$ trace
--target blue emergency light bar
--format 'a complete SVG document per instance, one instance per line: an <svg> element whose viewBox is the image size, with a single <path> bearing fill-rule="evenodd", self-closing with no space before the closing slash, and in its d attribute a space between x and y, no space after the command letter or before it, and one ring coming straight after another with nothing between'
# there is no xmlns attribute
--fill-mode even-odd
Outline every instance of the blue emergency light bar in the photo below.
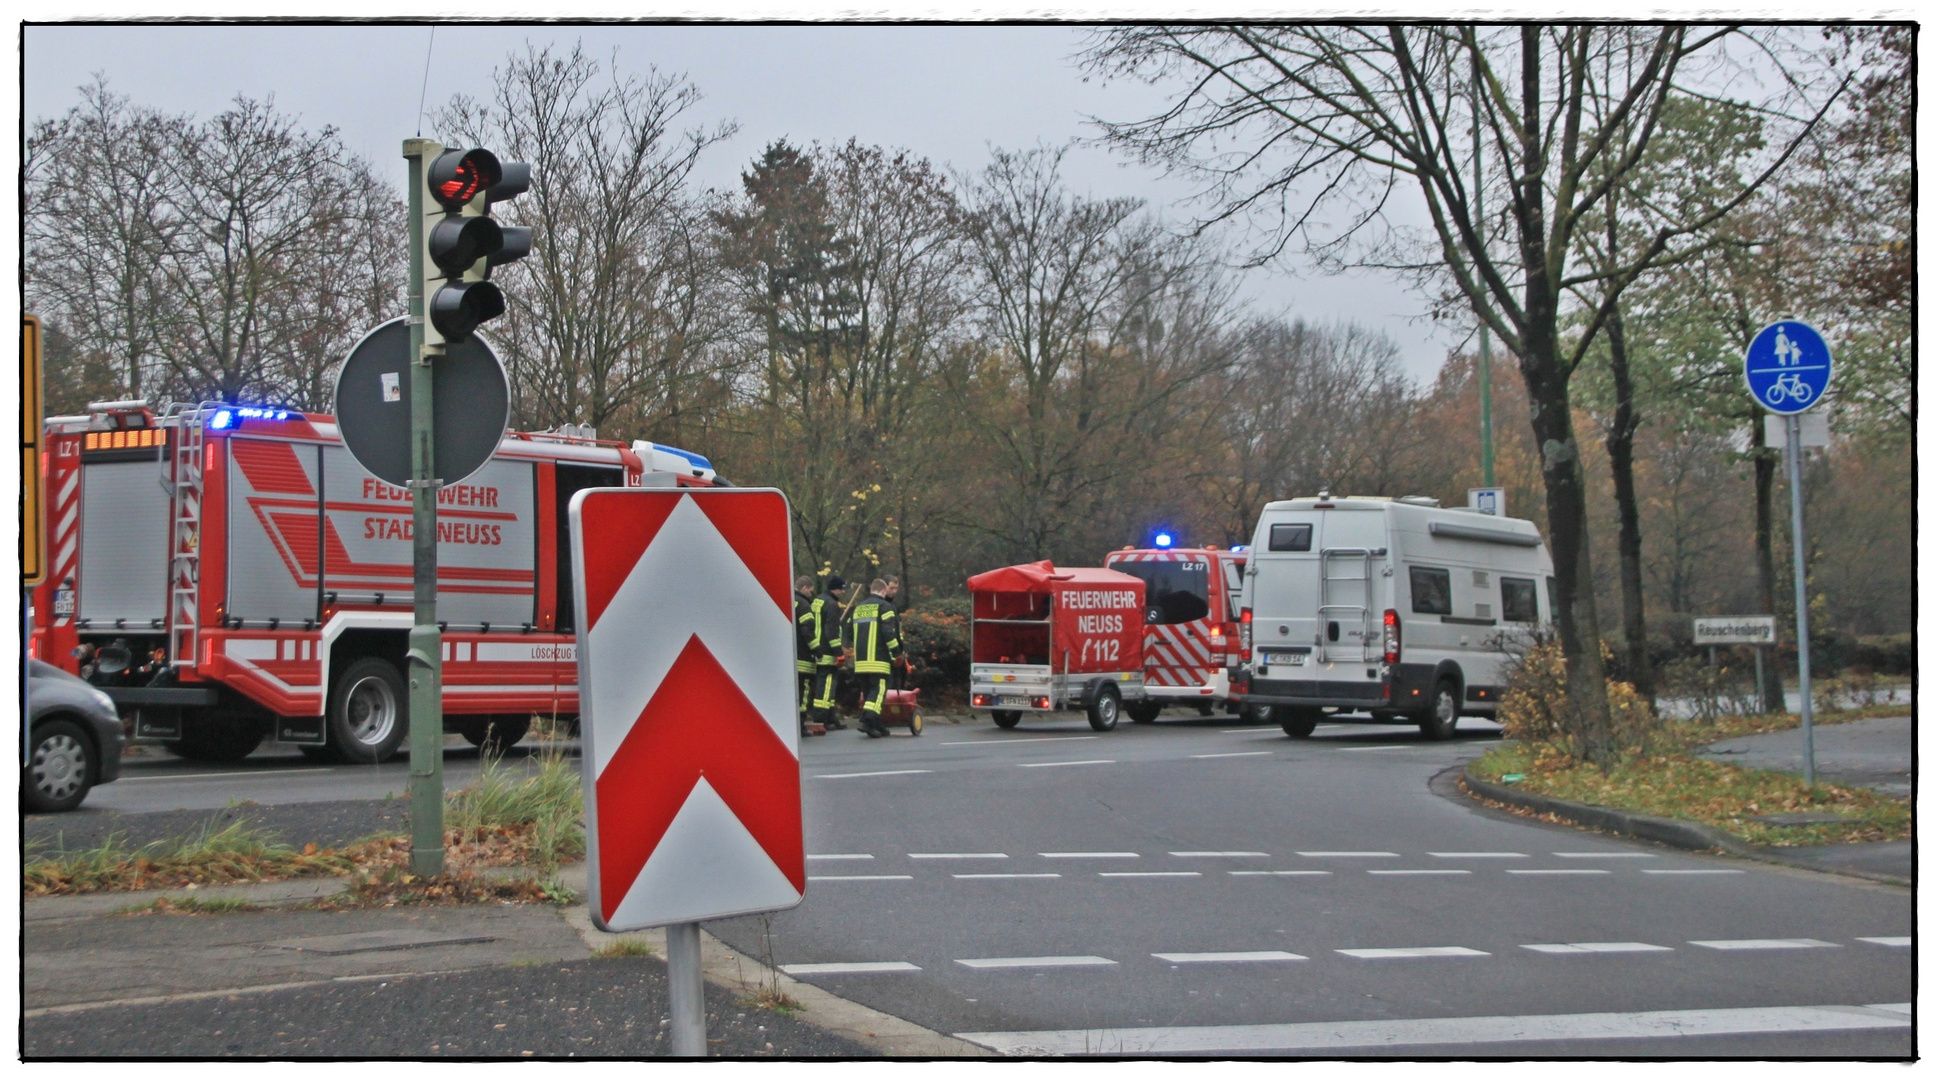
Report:
<svg viewBox="0 0 1937 1080"><path fill-rule="evenodd" d="M699 468L711 470L713 467L708 459L695 453L663 444L652 443L654 449L675 455L685 459Z"/></svg>
<svg viewBox="0 0 1937 1080"><path fill-rule="evenodd" d="M234 427L242 420L249 419L286 420L290 414L289 410L249 406L235 406L218 410L209 421L209 428L213 430L225 430Z"/></svg>
<svg viewBox="0 0 1937 1080"><path fill-rule="evenodd" d="M1158 532L1154 538L1154 545L1158 548L1163 549L1171 547L1174 541L1173 536L1168 532Z"/></svg>

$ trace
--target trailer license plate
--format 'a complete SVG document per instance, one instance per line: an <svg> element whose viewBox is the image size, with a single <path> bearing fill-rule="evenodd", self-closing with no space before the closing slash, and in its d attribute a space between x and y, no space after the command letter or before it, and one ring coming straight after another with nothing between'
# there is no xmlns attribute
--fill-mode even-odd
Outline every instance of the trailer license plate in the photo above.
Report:
<svg viewBox="0 0 1937 1080"><path fill-rule="evenodd" d="M1003 695L998 698L999 704L1006 707L1029 707L1029 701L1026 696L1007 695Z"/></svg>

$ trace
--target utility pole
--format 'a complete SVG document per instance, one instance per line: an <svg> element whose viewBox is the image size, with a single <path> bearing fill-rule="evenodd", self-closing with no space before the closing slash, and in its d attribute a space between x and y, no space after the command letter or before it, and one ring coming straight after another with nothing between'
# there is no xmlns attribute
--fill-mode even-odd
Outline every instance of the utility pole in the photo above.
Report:
<svg viewBox="0 0 1937 1080"><path fill-rule="evenodd" d="M1479 342L1480 356L1478 370L1480 417L1481 487L1495 487L1495 481L1491 388L1491 366L1490 331L1482 318L1479 324ZM1480 128L1480 82L1479 61L1476 44L1473 66L1472 101L1473 107L1473 128L1474 224L1483 244L1485 229L1483 202L1483 179Z"/></svg>
<svg viewBox="0 0 1937 1080"><path fill-rule="evenodd" d="M430 140L408 139L402 145L409 164L409 282L408 319L411 343L409 379L413 550L414 621L408 640L410 817L411 871L420 876L435 876L444 870L441 662L441 631L437 622L437 481L433 451L433 352L442 353L443 344L425 345L425 240L424 169L444 148Z"/></svg>

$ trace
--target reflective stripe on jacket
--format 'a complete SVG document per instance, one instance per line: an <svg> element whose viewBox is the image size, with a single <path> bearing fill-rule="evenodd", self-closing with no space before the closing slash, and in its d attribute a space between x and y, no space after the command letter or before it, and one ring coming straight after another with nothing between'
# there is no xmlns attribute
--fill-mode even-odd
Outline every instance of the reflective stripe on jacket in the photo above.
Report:
<svg viewBox="0 0 1937 1080"><path fill-rule="evenodd" d="M854 607L848 622L847 639L851 645L854 658L854 671L863 674L889 674L892 662L901 651L897 619L887 599L871 594Z"/></svg>
<svg viewBox="0 0 1937 1080"><path fill-rule="evenodd" d="M824 592L810 603L811 634L808 639L809 652L818 663L834 664L843 644L839 614L841 602L829 592Z"/></svg>

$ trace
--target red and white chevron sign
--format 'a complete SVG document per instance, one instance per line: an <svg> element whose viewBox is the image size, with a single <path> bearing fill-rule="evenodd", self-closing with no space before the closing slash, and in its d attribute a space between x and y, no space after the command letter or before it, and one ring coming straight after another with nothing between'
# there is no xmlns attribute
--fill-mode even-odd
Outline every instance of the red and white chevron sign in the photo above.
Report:
<svg viewBox="0 0 1937 1080"><path fill-rule="evenodd" d="M601 929L620 931L781 909L799 903L805 883L791 607L791 538L786 498L772 489L593 489L577 493L570 504L591 911Z"/></svg>

